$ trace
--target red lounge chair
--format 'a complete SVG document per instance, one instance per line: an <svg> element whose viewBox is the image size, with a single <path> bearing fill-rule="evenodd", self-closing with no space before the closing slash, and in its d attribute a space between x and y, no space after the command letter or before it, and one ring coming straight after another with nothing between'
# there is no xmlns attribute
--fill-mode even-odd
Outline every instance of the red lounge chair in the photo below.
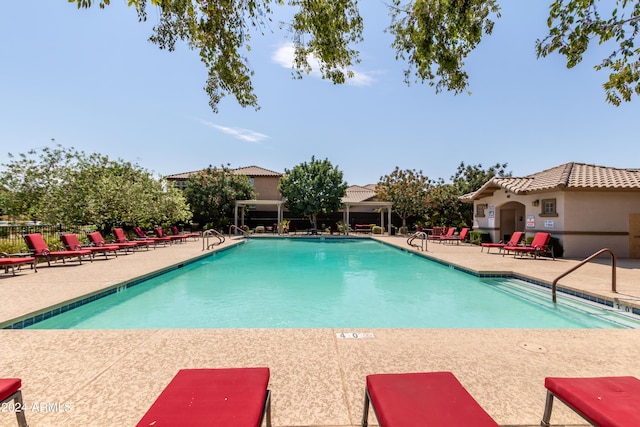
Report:
<svg viewBox="0 0 640 427"><path fill-rule="evenodd" d="M122 228L113 228L113 231L116 243L120 244L129 243L134 243L137 247L141 246L145 246L148 250L150 245L154 245L155 248L155 242L145 239L137 239L133 241L128 240L124 231Z"/></svg>
<svg viewBox="0 0 640 427"><path fill-rule="evenodd" d="M22 398L21 387L21 379L17 378L0 378L0 404L2 408L2 412L15 412L18 424L21 427L27 427L27 424L24 410L25 408Z"/></svg>
<svg viewBox="0 0 640 427"><path fill-rule="evenodd" d="M487 253L489 253L491 248L498 248L500 253L506 246L517 246L520 242L524 236L524 232L519 231L513 233L510 239L507 243L482 243L481 253L485 247L488 249Z"/></svg>
<svg viewBox="0 0 640 427"><path fill-rule="evenodd" d="M15 267L20 267L23 265L31 265L35 272L37 272L36 261L36 257L31 257L11 256L8 254L0 251L0 268L4 268L6 274L11 268L13 276L15 276Z"/></svg>
<svg viewBox="0 0 640 427"><path fill-rule="evenodd" d="M168 237L150 237L145 234L141 229L140 227L133 227L133 230L136 235L138 239L150 241L154 243L154 245L158 244L159 243L165 244L167 243L171 243L171 239Z"/></svg>
<svg viewBox="0 0 640 427"><path fill-rule="evenodd" d="M457 245L458 243L462 241L463 242L467 240L470 229L468 228L464 228L460 231L459 235L450 235L440 236L440 241L443 242L456 242Z"/></svg>
<svg viewBox="0 0 640 427"><path fill-rule="evenodd" d="M440 234L433 234L428 236L428 239L432 240L441 241L444 239L453 237L456 230L456 228L454 227L450 227ZM435 227L434 230L435 232Z"/></svg>
<svg viewBox="0 0 640 427"><path fill-rule="evenodd" d="M171 227L173 235L181 235L186 236L189 238L193 238L196 240L200 237L200 233L193 232L189 233L181 232L179 231L177 226L173 226Z"/></svg>
<svg viewBox="0 0 640 427"><path fill-rule="evenodd" d="M117 258L117 247L101 246L82 246L76 234L61 234L60 237L61 241L67 250L72 251L83 250L89 250L94 258L95 258L96 253L100 253L104 254L106 260L108 257L108 252L112 252Z"/></svg>
<svg viewBox="0 0 640 427"><path fill-rule="evenodd" d="M569 378L557 378L549 377L545 378L545 386L547 390L546 404L541 426L550 427L549 423L554 399L556 397L594 426L605 427L625 427L640 426L640 379L630 376L622 376L620 377Z"/></svg>
<svg viewBox="0 0 640 427"><path fill-rule="evenodd" d="M49 266L51 261L57 259L62 259L63 263L65 262L65 258L77 258L80 264L82 263L82 256L91 256L91 251L85 249L58 251L50 251L45 241L40 233L25 234L23 237L27 246L36 259L41 258L46 260Z"/></svg>
<svg viewBox="0 0 640 427"><path fill-rule="evenodd" d="M162 227L156 227L155 230L157 237L162 238L169 238L171 242L177 241L180 242L185 242L188 238L187 236L179 235L166 235L163 230Z"/></svg>
<svg viewBox="0 0 640 427"><path fill-rule="evenodd" d="M87 236L92 245L98 247L112 247L116 250L120 250L124 249L126 252L130 249L134 250L138 246L137 243L132 242L114 243L106 243L104 239L99 231L89 232L88 231Z"/></svg>
<svg viewBox="0 0 640 427"><path fill-rule="evenodd" d="M428 426L467 427L498 427L498 425L468 392L451 372L431 372L428 373L379 374L367 376L366 383L364 409L362 423L363 427L368 426L368 408L370 403L374 410L380 427L405 427Z"/></svg>
<svg viewBox="0 0 640 427"><path fill-rule="evenodd" d="M504 253L502 254L512 251L514 252L514 257L518 255L524 256L524 254L532 254L535 260L542 252L550 252L555 261L555 257L553 251L553 247L549 246L548 244L552 236L548 233L543 232L539 232L535 234L530 246L505 246L503 249Z"/></svg>
<svg viewBox="0 0 640 427"><path fill-rule="evenodd" d="M270 404L270 392L268 386L270 373L268 368L232 368L228 369L184 369L179 371L138 423L137 427L187 426L192 427L205 426L228 427L260 427L266 413L266 426L271 427Z"/></svg>

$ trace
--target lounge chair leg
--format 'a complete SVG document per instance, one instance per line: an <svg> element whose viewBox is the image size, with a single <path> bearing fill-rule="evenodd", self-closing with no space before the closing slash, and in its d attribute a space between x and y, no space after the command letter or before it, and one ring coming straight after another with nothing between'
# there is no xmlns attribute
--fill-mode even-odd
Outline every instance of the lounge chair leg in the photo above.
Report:
<svg viewBox="0 0 640 427"><path fill-rule="evenodd" d="M28 427L24 411L24 405L21 390L17 390L14 394L3 400L3 404L13 399L14 403L15 413L17 418L18 426L21 427Z"/></svg>
<svg viewBox="0 0 640 427"><path fill-rule="evenodd" d="M362 423L362 427L367 427L368 425L368 417L369 407L370 397L368 391L368 389L365 389L364 403L363 414Z"/></svg>
<svg viewBox="0 0 640 427"><path fill-rule="evenodd" d="M547 391L547 393L544 414L543 413L543 418L541 421L541 427L550 427L550 422L549 424L552 409L554 396L553 395L550 391Z"/></svg>
<svg viewBox="0 0 640 427"><path fill-rule="evenodd" d="M270 394L270 390L267 390L267 395L265 401L265 406L264 413L266 417L266 427L270 427L272 426L271 421L271 409Z"/></svg>

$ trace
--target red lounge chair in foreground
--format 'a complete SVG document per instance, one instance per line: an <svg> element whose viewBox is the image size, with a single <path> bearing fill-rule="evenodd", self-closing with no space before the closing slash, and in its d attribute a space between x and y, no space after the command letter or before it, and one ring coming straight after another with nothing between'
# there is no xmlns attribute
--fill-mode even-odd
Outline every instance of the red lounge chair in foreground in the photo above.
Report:
<svg viewBox="0 0 640 427"><path fill-rule="evenodd" d="M155 246L155 242L145 239L137 239L133 241L128 240L124 231L122 228L113 228L114 237L117 244L134 243L136 247L140 246L144 246L148 249L150 244Z"/></svg>
<svg viewBox="0 0 640 427"><path fill-rule="evenodd" d="M268 386L270 373L268 368L232 368L228 369L183 369L178 372L138 423L137 427L187 426L192 427L206 426L227 427L260 427L266 413L266 426L271 427L270 404L270 392Z"/></svg>
<svg viewBox="0 0 640 427"><path fill-rule="evenodd" d="M557 378L549 377L545 378L545 386L547 390L546 404L541 426L548 427L552 409L554 396L556 397L594 426L605 427L625 427L640 426L640 379L630 376L622 376L620 377L569 378Z"/></svg>
<svg viewBox="0 0 640 427"><path fill-rule="evenodd" d="M15 267L20 267L23 265L31 265L35 272L37 272L36 261L36 257L29 257L11 256L8 254L0 251L0 268L4 268L6 274L10 268L15 277Z"/></svg>
<svg viewBox="0 0 640 427"><path fill-rule="evenodd" d="M552 236L548 233L542 232L537 232L534 237L532 241L530 246L505 246L503 249L503 254L512 251L514 252L514 257L519 254L522 256L529 254L533 255L534 259L538 257L543 252L550 252L555 261L555 257L553 251L553 247L548 245Z"/></svg>
<svg viewBox="0 0 640 427"><path fill-rule="evenodd" d="M28 427L24 411L24 404L22 399L21 386L21 379L17 378L0 378L0 404L2 408L2 412L15 412L17 418L18 426L23 427Z"/></svg>
<svg viewBox="0 0 640 427"><path fill-rule="evenodd" d="M117 247L103 246L82 246L76 234L61 234L60 237L61 241L67 250L71 251L82 250L82 249L90 251L94 258L96 253L102 253L105 257L105 259L108 259L108 252L112 252L117 258Z"/></svg>
<svg viewBox="0 0 640 427"><path fill-rule="evenodd" d="M498 425L468 392L451 372L430 372L428 373L378 374L367 376L366 383L364 409L362 421L362 427L368 426L368 408L370 403L374 410L380 427L405 427L428 426L467 427L498 427Z"/></svg>
<svg viewBox="0 0 640 427"><path fill-rule="evenodd" d="M116 250L120 250L124 249L126 252L130 249L134 250L138 246L137 243L132 242L114 243L106 243L104 239L99 231L95 231L93 232L88 232L87 236L92 245L98 247L112 247Z"/></svg>
<svg viewBox="0 0 640 427"><path fill-rule="evenodd" d="M489 253L491 248L498 248L500 253L506 246L517 246L523 238L525 233L520 231L518 231L513 233L510 239L507 243L482 243L481 253L485 247L488 249L487 253Z"/></svg>
<svg viewBox="0 0 640 427"><path fill-rule="evenodd" d="M161 243L165 244L167 243L171 243L171 239L168 237L150 237L145 234L140 227L133 227L133 230L136 235L138 239L150 241L154 243L154 245Z"/></svg>
<svg viewBox="0 0 640 427"><path fill-rule="evenodd" d="M64 264L66 258L77 258L80 264L82 263L82 256L91 256L91 251L85 249L58 251L50 251L44 239L40 233L35 233L31 234L27 234L23 236L26 244L30 251L35 256L33 257L46 259L49 266L51 261L57 259L62 259Z"/></svg>

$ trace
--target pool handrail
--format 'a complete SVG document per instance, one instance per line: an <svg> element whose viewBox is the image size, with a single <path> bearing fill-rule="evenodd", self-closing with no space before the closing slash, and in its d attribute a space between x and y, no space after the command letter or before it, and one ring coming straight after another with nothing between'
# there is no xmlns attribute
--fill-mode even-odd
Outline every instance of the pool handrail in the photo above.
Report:
<svg viewBox="0 0 640 427"><path fill-rule="evenodd" d="M425 251L425 246L426 244L428 248L428 236L427 232L419 231L409 236L407 240L407 244L412 247L415 247L422 250L423 251ZM418 238L422 239L421 240L421 245L414 244L413 241Z"/></svg>
<svg viewBox="0 0 640 427"><path fill-rule="evenodd" d="M556 304L556 298L557 282L562 278L566 276L576 270L583 265L589 262L600 255L604 253L609 253L612 258L612 292L617 293L616 286L616 254L612 249L608 248L603 248L585 259L567 271L556 278L552 283L552 302Z"/></svg>
<svg viewBox="0 0 640 427"><path fill-rule="evenodd" d="M231 224L229 228L229 232L228 233L229 237L231 237L231 232L234 231L234 235L237 234L237 230L241 232L243 236L248 238L250 236L248 232L245 230L233 224Z"/></svg>
<svg viewBox="0 0 640 427"><path fill-rule="evenodd" d="M210 229L206 230L202 233L203 249L201 250L209 249L214 246L217 246L225 242L225 236L214 229ZM217 237L218 241L213 243L209 244L209 236Z"/></svg>

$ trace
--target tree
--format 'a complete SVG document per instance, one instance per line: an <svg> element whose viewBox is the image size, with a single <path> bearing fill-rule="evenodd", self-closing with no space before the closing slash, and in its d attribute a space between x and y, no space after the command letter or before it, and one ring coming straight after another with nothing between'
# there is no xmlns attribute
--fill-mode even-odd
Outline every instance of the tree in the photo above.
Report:
<svg viewBox="0 0 640 427"><path fill-rule="evenodd" d="M379 182L376 187L376 197L381 200L389 201L393 203L392 208L402 219L402 226L406 227L406 221L409 216L421 216L425 213L427 196L432 183L429 178L423 175L422 171L410 170L402 170L396 166L395 170L390 174L381 177Z"/></svg>
<svg viewBox="0 0 640 427"><path fill-rule="evenodd" d="M254 189L248 177L244 175L237 175L227 167L221 166L220 168L209 166L208 168L190 176L187 182L185 190L185 197L194 214L196 220L206 223L212 223L214 227L223 228L229 225L234 212L236 200L249 200L257 198Z"/></svg>
<svg viewBox="0 0 640 427"><path fill-rule="evenodd" d="M33 150L15 157L9 153L10 162L2 165L5 169L0 174L5 191L1 192L1 203L6 213L16 218L25 217L41 220L53 224L78 225L95 225L99 230L109 231L113 225L140 225L146 227L153 225L189 220L192 216L182 196L176 189L168 188L164 180L154 178L150 172L136 165L120 160L114 161L98 153L89 154L56 144L55 148L45 147L41 151Z"/></svg>
<svg viewBox="0 0 640 427"><path fill-rule="evenodd" d="M555 51L567 57L567 67L571 68L581 62L584 54L595 39L600 45L612 41L616 46L611 54L594 67L597 70L610 69L609 79L603 86L606 92L606 101L618 107L622 101L629 102L633 94L640 95L640 49L634 47L635 39L640 29L640 1L617 0L606 5L604 15L598 0L556 0L551 5L547 22L550 32L544 39L536 41L536 49L538 57L544 57ZM606 18L607 10L610 17Z"/></svg>
<svg viewBox="0 0 640 427"><path fill-rule="evenodd" d="M285 174L280 180L278 188L282 196L286 199L285 205L293 214L308 216L315 229L317 227L317 214L327 214L337 211L340 207L348 185L343 180L343 174L337 167L333 167L329 159L317 160L312 156L311 161L294 166L291 170L285 169Z"/></svg>
<svg viewBox="0 0 640 427"><path fill-rule="evenodd" d="M321 76L339 85L355 74L349 68L360 62L359 53L353 46L363 40L363 23L356 0L249 0L245 1L159 0L128 0L128 4L136 9L140 20L145 20L149 6L158 6L159 23L154 27L150 40L161 48L173 51L178 40L185 41L191 49L197 50L208 72L205 90L209 96L209 104L215 113L223 97L231 93L241 106L259 107L252 83L253 71L246 53L251 51L250 36L270 31L274 5L291 7L295 11L292 22L279 24L292 34L295 51L294 75L298 78L311 70L309 58L313 56L318 60ZM478 45L485 34L490 35L501 12L497 0L393 0L388 6L392 21L387 30L395 37L392 46L396 51L396 59L406 60L405 81L408 85L412 79L435 86L436 94L444 89L457 93L468 92L468 76L464 68L464 59ZM629 101L633 92L640 93L640 56L634 46L640 15L640 0L616 0L609 19L603 19L598 6L600 0L556 0L551 5L548 21L550 32L537 46L538 58L556 50L567 57L569 68L580 62L593 36L598 36L601 43L614 39L620 46L595 69L611 69L609 80L605 85L608 102L618 106L621 100ZM69 0L81 8L89 7L95 2L103 9L111 0Z"/></svg>
<svg viewBox="0 0 640 427"><path fill-rule="evenodd" d="M433 224L452 225L462 227L471 225L473 221L473 205L459 200L460 196L477 190L494 176L510 176L511 174L506 172L507 163L502 164L498 163L484 170L481 164L475 165L466 165L461 161L456 172L451 178L451 183L445 183L443 179L439 179L438 183L430 189L427 201L427 216Z"/></svg>

